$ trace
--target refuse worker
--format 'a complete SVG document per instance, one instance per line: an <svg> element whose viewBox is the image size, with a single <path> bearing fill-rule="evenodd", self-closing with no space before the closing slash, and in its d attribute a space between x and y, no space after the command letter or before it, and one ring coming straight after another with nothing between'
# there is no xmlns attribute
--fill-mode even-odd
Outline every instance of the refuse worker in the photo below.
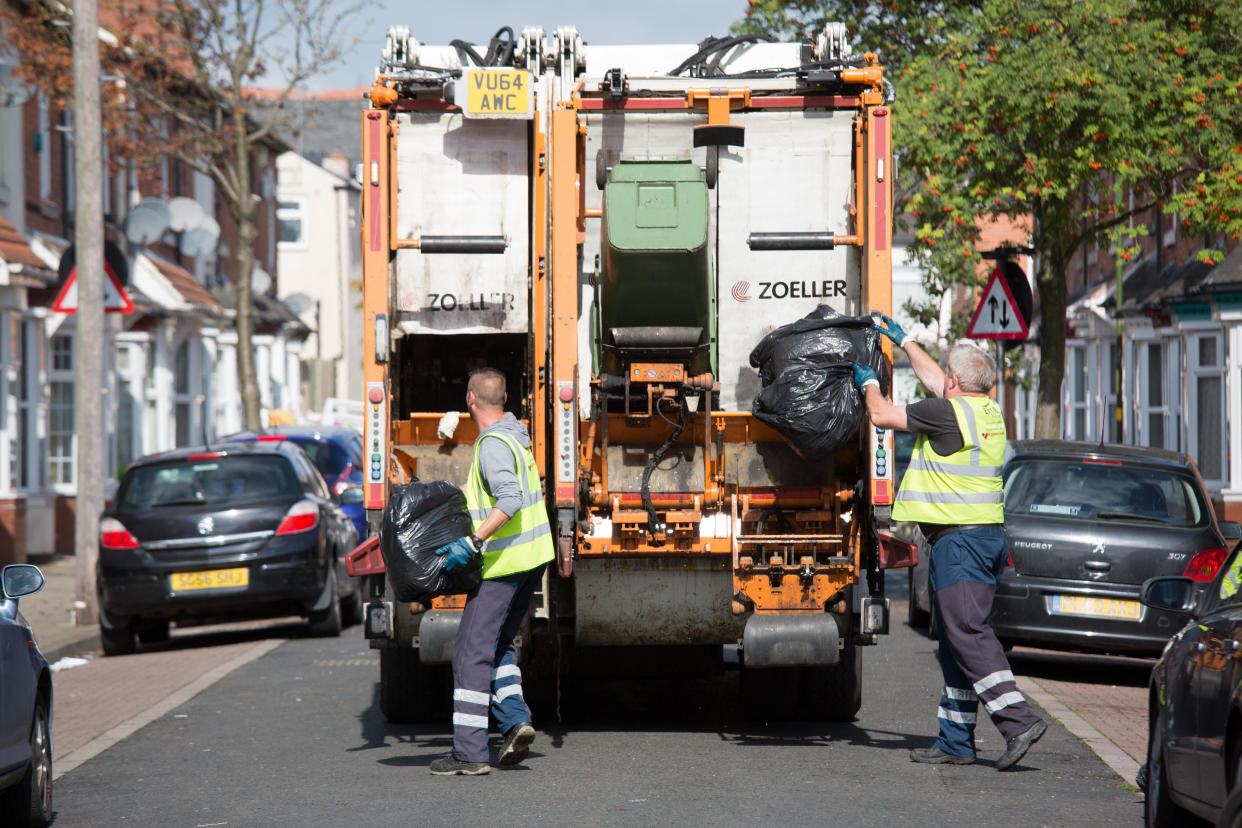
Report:
<svg viewBox="0 0 1242 828"><path fill-rule="evenodd" d="M1007 441L1001 410L988 394L995 382L995 363L983 350L961 342L950 349L946 372L888 316L875 326L907 355L918 379L935 397L904 406L890 404L881 393L874 370L854 364L854 382L865 399L871 421L875 427L917 433L916 443L892 510L893 521L917 521L930 545L930 580L940 633L938 653L945 685L938 709L939 737L933 746L910 751L913 762L940 764L970 764L976 760L974 733L979 701L1006 741L1006 749L995 765L998 770L1010 769L1046 731L1046 724L1032 710L1016 686L1004 649L988 623L997 582L1007 558L1001 475Z"/></svg>
<svg viewBox="0 0 1242 828"><path fill-rule="evenodd" d="M528 429L503 407L507 399L504 374L494 368L483 368L470 373L466 398L467 409L478 430L465 492L474 532L434 551L446 557L445 568L450 570L466 563L477 551L483 554L482 582L467 598L453 649L453 752L430 763L430 773L437 775L482 775L490 772L487 735L491 709L503 737L495 763L512 766L525 760L535 735L530 711L523 698L515 637L548 562L554 558L554 546Z"/></svg>

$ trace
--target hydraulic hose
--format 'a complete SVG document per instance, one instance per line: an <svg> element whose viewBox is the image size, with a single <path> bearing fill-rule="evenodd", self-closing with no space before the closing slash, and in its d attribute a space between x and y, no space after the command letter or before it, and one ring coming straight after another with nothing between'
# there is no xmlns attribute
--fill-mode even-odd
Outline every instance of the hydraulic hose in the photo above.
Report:
<svg viewBox="0 0 1242 828"><path fill-rule="evenodd" d="M679 391L677 399L680 409L679 419L670 435L652 455L645 467L642 479L641 490L644 505L647 512L653 545L661 545L662 541L658 540L655 535L656 529L659 524L657 515L650 493L650 477L654 470L677 440L687 424L686 412L687 408L684 391ZM669 422L659 409L660 400L656 401L656 409L662 418Z"/></svg>

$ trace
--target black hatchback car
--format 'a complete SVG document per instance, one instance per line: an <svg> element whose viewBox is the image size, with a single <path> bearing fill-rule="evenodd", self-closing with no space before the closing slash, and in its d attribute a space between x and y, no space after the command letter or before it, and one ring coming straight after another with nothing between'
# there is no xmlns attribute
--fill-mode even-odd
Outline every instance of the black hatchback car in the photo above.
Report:
<svg viewBox="0 0 1242 828"><path fill-rule="evenodd" d="M343 573L344 557L357 544L357 531L335 502L320 474L297 444L283 441L226 444L177 450L139 459L124 472L112 507L101 516L98 578L101 640L106 655L133 652L136 637L145 643L167 640L170 622L304 615L316 635L338 635L344 623L355 623L361 615L361 594L356 581Z"/></svg>
<svg viewBox="0 0 1242 828"><path fill-rule="evenodd" d="M1242 547L1237 548L1208 589L1185 577L1154 578L1144 585L1143 600L1147 607L1177 613L1187 623L1172 637L1152 673L1149 698L1149 733L1148 760L1136 780L1146 794L1146 824L1154 826L1180 826L1193 822L1190 813L1226 825L1236 825L1242 806L1242 589Z"/></svg>
<svg viewBox="0 0 1242 828"><path fill-rule="evenodd" d="M1014 441L1005 468L1005 529L1009 539L1009 563L999 579L990 624L1003 643L1124 653L1158 653L1184 620L1179 614L1143 605L1139 598L1144 580L1161 575L1187 576L1204 586L1211 580L1242 529L1237 523L1216 520L1194 462L1184 454L1142 447L1059 441ZM920 554L920 570L911 574L911 621L927 621L926 564Z"/></svg>

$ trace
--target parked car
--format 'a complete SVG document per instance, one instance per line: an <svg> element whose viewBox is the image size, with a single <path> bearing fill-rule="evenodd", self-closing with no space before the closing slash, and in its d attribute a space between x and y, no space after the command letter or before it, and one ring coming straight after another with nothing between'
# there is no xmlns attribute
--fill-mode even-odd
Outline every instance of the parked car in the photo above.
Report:
<svg viewBox="0 0 1242 828"><path fill-rule="evenodd" d="M1150 579L1143 585L1143 605L1157 611L1176 614L1187 623L1171 638L1152 672L1149 697L1149 731L1148 760L1136 780L1145 793L1146 824L1150 826L1178 826L1192 823L1191 814L1225 825L1235 825L1242 801L1242 701L1242 589L1242 547L1238 547L1206 590L1189 577L1166 576Z"/></svg>
<svg viewBox="0 0 1242 828"><path fill-rule="evenodd" d="M101 639L105 655L133 652L137 640L146 643L167 640L170 622L301 615L308 617L313 634L338 635L343 625L360 621L362 594L356 581L345 574L344 559L357 543L357 532L305 452L292 441L253 441L181 449L142 458L129 466L120 482L113 507L102 514L98 571Z"/></svg>
<svg viewBox="0 0 1242 828"><path fill-rule="evenodd" d="M1139 599L1142 584L1149 577L1184 574L1204 586L1215 575L1228 550L1242 535L1242 525L1216 520L1199 473L1189 456L1153 448L1060 441L1014 441L1005 468L1005 527L1009 540L1009 561L998 582L990 624L1002 642L1119 653L1158 654L1182 620L1177 614L1142 605ZM926 543L919 532L920 562L910 573L910 623L936 632L935 612L930 597Z"/></svg>
<svg viewBox="0 0 1242 828"><path fill-rule="evenodd" d="M355 525L360 539L365 539L368 534L363 498L363 438L355 429L342 426L310 426L291 425L274 427L260 433L245 431L224 437L224 441L278 441L284 439L297 443L304 450L323 476L331 491L339 496L341 508Z"/></svg>
<svg viewBox="0 0 1242 828"><path fill-rule="evenodd" d="M24 564L6 565L0 573L0 725L0 825L17 827L49 825L52 815L52 745L51 741L52 679L48 663L38 648L29 625L18 610L18 599L37 593L44 586L44 577L36 566Z"/></svg>

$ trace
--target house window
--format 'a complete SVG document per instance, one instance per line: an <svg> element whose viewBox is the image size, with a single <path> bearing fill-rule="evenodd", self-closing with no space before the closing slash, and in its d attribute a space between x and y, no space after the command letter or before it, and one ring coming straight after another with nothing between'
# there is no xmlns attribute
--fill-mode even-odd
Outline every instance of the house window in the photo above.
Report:
<svg viewBox="0 0 1242 828"><path fill-rule="evenodd" d="M283 249L301 247L305 245L304 230L304 201L296 200L280 200L277 207L276 214L279 247Z"/></svg>
<svg viewBox="0 0 1242 828"><path fill-rule="evenodd" d="M174 392L175 445L179 447L189 445L192 425L192 401L190 397L191 382L190 378L191 366L191 341L188 337L177 348L174 359Z"/></svg>
<svg viewBox="0 0 1242 828"><path fill-rule="evenodd" d="M75 391L74 358L74 339L67 335L57 335L51 339L49 378L48 468L50 483L54 485L71 485L74 481L75 429L74 395Z"/></svg>
<svg viewBox="0 0 1242 828"><path fill-rule="evenodd" d="M1201 475L1208 481L1223 481L1225 477L1224 402L1222 369L1223 365L1223 350L1221 333L1214 332L1191 336L1188 351L1188 379L1190 410L1188 420L1194 432L1190 440Z"/></svg>
<svg viewBox="0 0 1242 828"><path fill-rule="evenodd" d="M1067 439L1084 440L1089 438L1087 431L1089 405L1086 348L1080 345L1067 347L1066 397L1066 421Z"/></svg>

